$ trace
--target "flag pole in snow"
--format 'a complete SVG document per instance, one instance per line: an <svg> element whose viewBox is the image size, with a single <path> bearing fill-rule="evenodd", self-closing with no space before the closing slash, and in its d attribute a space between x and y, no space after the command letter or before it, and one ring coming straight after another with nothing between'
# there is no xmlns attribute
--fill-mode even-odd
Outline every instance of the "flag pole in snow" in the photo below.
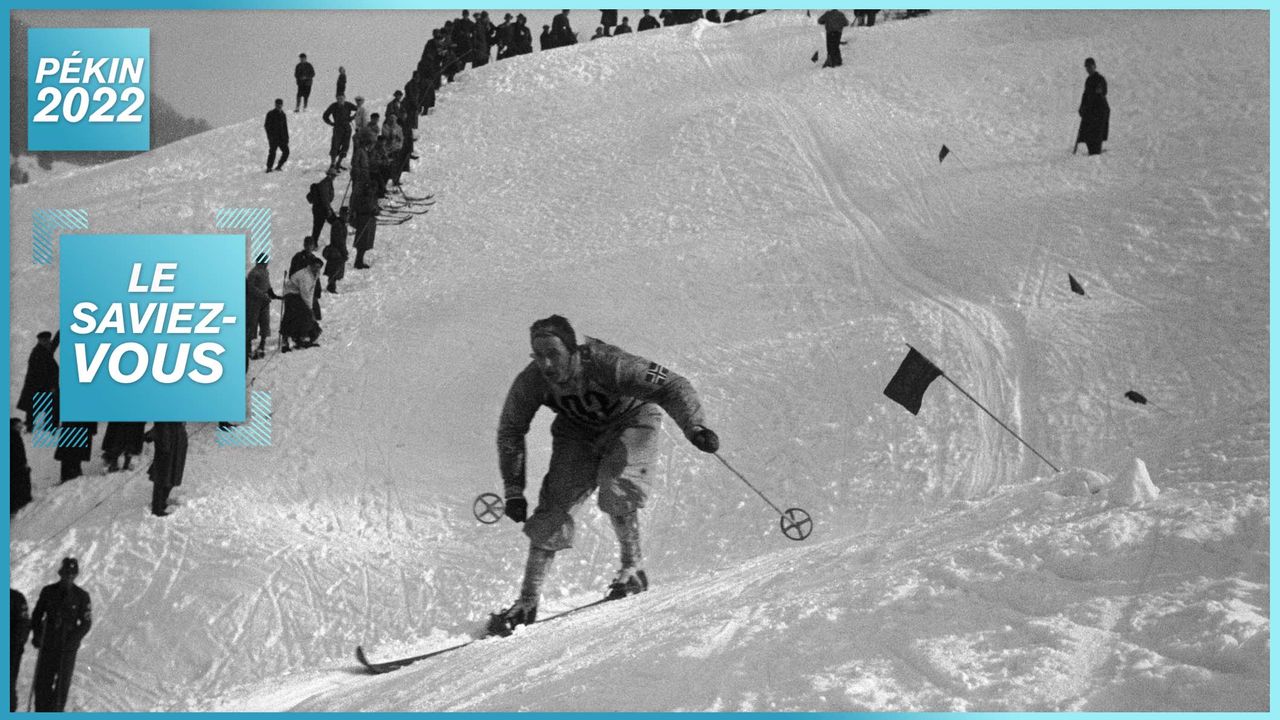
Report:
<svg viewBox="0 0 1280 720"><path fill-rule="evenodd" d="M914 414L918 414L923 395L930 383L938 377L943 377L964 395L1037 456L1057 472L1062 471L1020 436L916 349L908 344L909 352L896 373L884 390L884 394Z"/></svg>

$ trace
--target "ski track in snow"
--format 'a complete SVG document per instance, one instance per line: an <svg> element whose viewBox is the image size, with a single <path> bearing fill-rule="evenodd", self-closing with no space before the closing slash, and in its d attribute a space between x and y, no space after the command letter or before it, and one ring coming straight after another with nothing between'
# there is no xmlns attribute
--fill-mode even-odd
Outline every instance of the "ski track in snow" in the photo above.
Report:
<svg viewBox="0 0 1280 720"><path fill-rule="evenodd" d="M81 653L70 707L81 710L714 710L1257 710L1268 706L1269 638L1267 34L1257 12L953 12L850 31L844 69L820 72L806 60L822 35L801 12L773 12L735 25L690 25L527 56L461 74L423 124L407 192L437 194L430 213L379 230L370 271L349 270L337 296L325 294L322 348L255 361L252 389L272 392L273 447L217 449L212 426L195 426L177 513L161 521L147 516L146 457L133 472L105 475L96 459L85 478L58 487L50 450L30 450L37 497L11 524L12 584L33 599L63 555L78 555L97 619ZM731 462L780 505L808 508L817 526L803 545L781 538L775 516L730 474L689 447L671 423L643 532L653 591L376 677L362 674L350 654L361 643L377 661L461 643L515 593L526 544L513 525L479 526L469 515L472 497L498 487L492 432L509 382L525 361L527 323L554 311L569 316L581 331L669 365L697 385ZM217 207L273 208L273 286L310 224L305 187L323 171L329 135L316 110L290 116L292 156L286 173L262 175L257 117L121 161L44 178L11 191L12 397L37 331L56 324L56 272L30 264L31 209L85 207L94 232L209 232ZM1047 467L941 379L914 418L880 394L906 349L911 342L1056 463L1099 471L1121 486L1135 457L1144 458L1162 495L1147 506L1115 506ZM543 607L566 608L594 599L614 570L616 546L608 523L588 507L575 550L558 555ZM1069 155L1084 55L1097 54L1111 85L1112 137L1102 158ZM531 491L550 453L545 413L529 432ZM1137 388L1160 406L1132 406L1121 395ZM1086 285L1083 299L1067 290L1067 271Z"/></svg>

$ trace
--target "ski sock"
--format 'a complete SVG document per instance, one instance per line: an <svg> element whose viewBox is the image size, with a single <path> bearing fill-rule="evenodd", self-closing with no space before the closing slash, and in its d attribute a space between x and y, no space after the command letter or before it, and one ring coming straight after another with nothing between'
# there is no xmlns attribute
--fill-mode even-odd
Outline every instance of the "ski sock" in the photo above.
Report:
<svg viewBox="0 0 1280 720"><path fill-rule="evenodd" d="M555 551L545 550L531 545L527 561L520 596L521 601L536 606L539 600L541 587L547 575L555 555Z"/></svg>
<svg viewBox="0 0 1280 720"><path fill-rule="evenodd" d="M610 519L619 543L621 564L624 568L641 566L643 560L640 542L640 533L638 517L638 511L633 511L629 513L618 515L610 515Z"/></svg>

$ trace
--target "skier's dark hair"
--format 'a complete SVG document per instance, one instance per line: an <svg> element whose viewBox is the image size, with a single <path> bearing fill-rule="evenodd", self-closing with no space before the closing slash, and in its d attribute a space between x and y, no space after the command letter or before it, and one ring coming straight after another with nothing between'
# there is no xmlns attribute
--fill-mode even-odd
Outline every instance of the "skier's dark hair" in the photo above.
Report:
<svg viewBox="0 0 1280 720"><path fill-rule="evenodd" d="M538 337L555 337L560 339L570 353L577 350L576 336L575 332L568 320L562 316L554 314L546 318L535 321L530 327L530 341Z"/></svg>

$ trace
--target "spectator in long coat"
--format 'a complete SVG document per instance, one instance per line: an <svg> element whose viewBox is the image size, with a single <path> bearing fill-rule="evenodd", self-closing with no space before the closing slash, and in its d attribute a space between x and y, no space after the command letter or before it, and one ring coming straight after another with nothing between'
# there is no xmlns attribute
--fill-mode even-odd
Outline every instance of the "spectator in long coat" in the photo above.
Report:
<svg viewBox="0 0 1280 720"><path fill-rule="evenodd" d="M10 454L11 458L10 493L10 512L11 516L31 501L31 472L27 460L25 444L20 431L22 421L18 418L11 418Z"/></svg>
<svg viewBox="0 0 1280 720"><path fill-rule="evenodd" d="M487 11L481 11L478 15L474 25L471 42L472 68L480 67L489 63L491 50L490 45L490 37L494 27L488 17Z"/></svg>
<svg viewBox="0 0 1280 720"><path fill-rule="evenodd" d="M616 10L601 10L600 26L603 27L605 36L611 36L613 33L613 27L617 25L618 17L618 11Z"/></svg>
<svg viewBox="0 0 1280 720"><path fill-rule="evenodd" d="M496 59L500 60L512 56L514 52L513 16L509 13L506 13L502 23L495 27L495 43L497 47Z"/></svg>
<svg viewBox="0 0 1280 720"><path fill-rule="evenodd" d="M130 470L132 458L142 453L145 422L108 422L102 442L102 450L108 473L120 470ZM123 466L120 463L120 455L124 456Z"/></svg>
<svg viewBox="0 0 1280 720"><path fill-rule="evenodd" d="M269 145L266 172L278 171L282 169L290 154L289 145L289 133L287 119L287 115L283 110L283 99L277 98L274 102L274 108L267 113L264 122L264 127ZM278 165L275 160L278 150L280 154Z"/></svg>
<svg viewBox="0 0 1280 720"><path fill-rule="evenodd" d="M75 447L59 445L55 451L54 458L60 462L60 484L81 476L82 472L82 463L92 460L92 449L93 437L98 429L98 422L61 422L60 427L64 429L85 429L85 445L81 447Z"/></svg>
<svg viewBox="0 0 1280 720"><path fill-rule="evenodd" d="M840 67L842 63L841 47L840 43L843 29L849 25L848 17L838 10L828 10L818 19L818 23L826 28L826 36L827 58L822 67Z"/></svg>
<svg viewBox="0 0 1280 720"><path fill-rule="evenodd" d="M92 627L91 599L89 593L73 583L78 574L78 560L68 557L63 560L59 571L60 581L46 586L41 590L31 619L32 643L39 651L34 678L34 708L36 712L63 712L65 708L75 667L76 656L82 640Z"/></svg>
<svg viewBox="0 0 1280 720"><path fill-rule="evenodd" d="M25 426L28 432L32 431L35 419L33 413L34 394L42 392L56 393L59 382L59 367L54 355L59 343L59 338L45 330L37 334L37 344L29 355L27 370L16 407L26 413Z"/></svg>
<svg viewBox="0 0 1280 720"><path fill-rule="evenodd" d="M515 48L511 54L516 55L528 54L533 52L533 44L531 32L527 26L527 18L522 14L518 14L513 32L513 44Z"/></svg>
<svg viewBox="0 0 1280 720"><path fill-rule="evenodd" d="M569 14L569 9L563 9L562 12L554 16L552 21L551 34L555 47L561 47L576 44L577 38L570 25Z"/></svg>
<svg viewBox="0 0 1280 720"><path fill-rule="evenodd" d="M30 635L30 619L27 600L21 592L11 587L11 654L10 658L11 672L11 695L10 712L18 711L17 681L22 658L26 643Z"/></svg>
<svg viewBox="0 0 1280 720"><path fill-rule="evenodd" d="M336 95L345 95L347 81L347 77L345 69L343 66L339 66L336 84Z"/></svg>
<svg viewBox="0 0 1280 720"><path fill-rule="evenodd" d="M1085 142L1089 155L1099 155L1102 151L1102 143L1108 139L1110 110L1107 98L1107 83L1105 77L1096 70L1095 60L1091 57L1085 59L1084 66L1088 74L1078 111L1081 120L1075 145Z"/></svg>
<svg viewBox="0 0 1280 720"><path fill-rule="evenodd" d="M183 479L188 445L188 436L184 422L155 422L151 431L151 438L155 446L155 453L149 471L149 476L153 485L151 504L151 511L154 516L163 517L169 514L168 505L169 497L173 488L181 485Z"/></svg>

